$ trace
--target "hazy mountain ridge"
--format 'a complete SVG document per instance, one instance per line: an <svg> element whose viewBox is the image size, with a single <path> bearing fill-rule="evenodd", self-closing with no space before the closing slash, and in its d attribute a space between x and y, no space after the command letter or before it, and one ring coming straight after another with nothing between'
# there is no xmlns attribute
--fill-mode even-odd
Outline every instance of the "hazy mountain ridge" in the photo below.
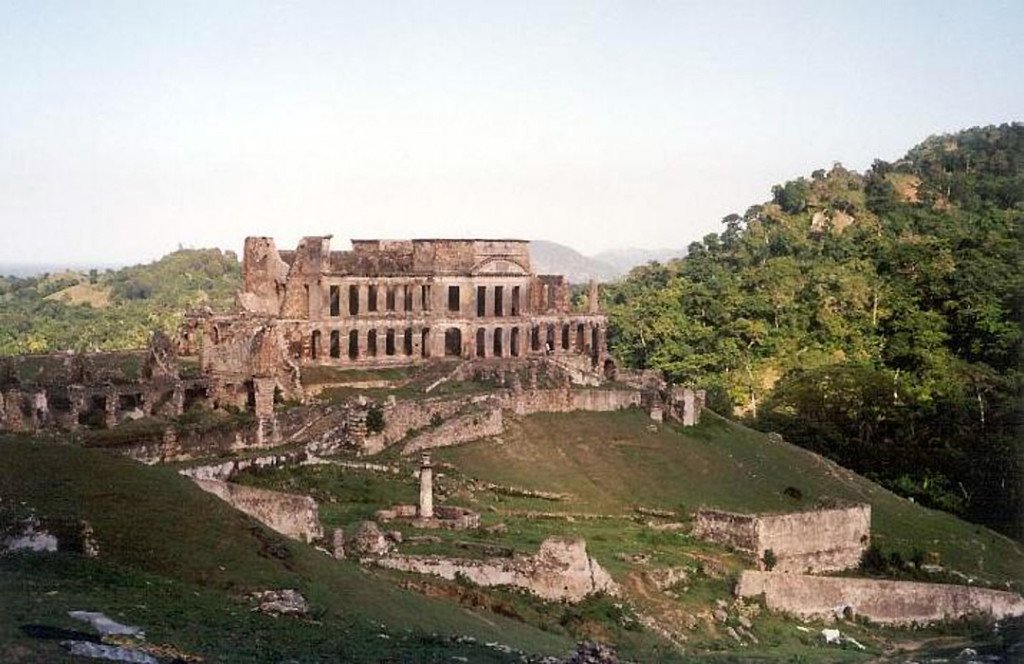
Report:
<svg viewBox="0 0 1024 664"><path fill-rule="evenodd" d="M681 257L686 254L686 249L658 249L624 248L608 250L592 256L587 256L565 245L545 240L533 240L531 244L531 258L534 271L540 274L565 274L572 283L583 283L593 279L600 281L612 281L626 275L634 267L654 261L663 262L671 258Z"/></svg>

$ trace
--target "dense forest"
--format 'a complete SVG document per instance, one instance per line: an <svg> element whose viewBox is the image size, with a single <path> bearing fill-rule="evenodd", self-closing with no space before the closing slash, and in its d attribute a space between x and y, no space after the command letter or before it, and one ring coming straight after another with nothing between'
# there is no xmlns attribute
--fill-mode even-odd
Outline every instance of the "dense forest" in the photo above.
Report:
<svg viewBox="0 0 1024 664"><path fill-rule="evenodd" d="M154 328L173 333L187 309L204 304L221 311L230 305L241 282L240 266L234 253L215 250L180 249L151 264L128 267L115 271L66 272L27 278L0 277L0 355L61 350L113 350L145 347Z"/></svg>
<svg viewBox="0 0 1024 664"><path fill-rule="evenodd" d="M674 381L709 387L711 405L832 458L921 503L948 510L1017 537L1024 536L1024 441L1021 367L1024 312L1024 124L1013 123L929 138L896 163L877 162L863 175L838 165L772 188L772 200L723 218L724 230L691 245L687 259L635 268L624 281L607 289L604 297L612 318L612 351L629 366L659 369Z"/></svg>

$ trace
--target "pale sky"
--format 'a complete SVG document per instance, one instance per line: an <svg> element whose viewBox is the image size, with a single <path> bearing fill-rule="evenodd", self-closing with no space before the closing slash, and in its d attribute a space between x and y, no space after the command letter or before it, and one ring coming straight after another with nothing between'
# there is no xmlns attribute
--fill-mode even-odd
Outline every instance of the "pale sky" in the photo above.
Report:
<svg viewBox="0 0 1024 664"><path fill-rule="evenodd" d="M721 227L720 218L768 198L770 186L840 161L861 171L876 157L894 160L927 135L1024 118L1024 2L768 2L380 2L74 1L0 1L0 262L131 263L151 260L181 245L240 249L244 235L273 235L287 248L302 235L335 234L334 248L348 248L348 237L500 236L555 240L588 253L618 247L681 247Z"/></svg>

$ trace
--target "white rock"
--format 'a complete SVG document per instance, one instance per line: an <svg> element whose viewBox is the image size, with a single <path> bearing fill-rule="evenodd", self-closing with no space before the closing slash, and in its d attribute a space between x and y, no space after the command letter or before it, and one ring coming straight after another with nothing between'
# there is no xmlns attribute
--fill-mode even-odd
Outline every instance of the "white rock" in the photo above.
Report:
<svg viewBox="0 0 1024 664"><path fill-rule="evenodd" d="M825 640L826 644L837 644L841 643L841 634L839 630L835 629L827 629L827 628L820 631Z"/></svg>

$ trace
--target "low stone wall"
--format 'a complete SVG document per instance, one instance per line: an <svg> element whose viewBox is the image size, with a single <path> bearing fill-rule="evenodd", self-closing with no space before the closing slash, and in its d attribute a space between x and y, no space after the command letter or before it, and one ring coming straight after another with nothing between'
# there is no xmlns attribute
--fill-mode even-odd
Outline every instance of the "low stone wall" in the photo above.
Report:
<svg viewBox="0 0 1024 664"><path fill-rule="evenodd" d="M384 404L385 427L382 433L385 445L389 445L399 441L406 437L411 430L418 430L427 428L439 420L447 420L467 406L470 400L463 398L453 399L435 398L419 401L397 401L392 404Z"/></svg>
<svg viewBox="0 0 1024 664"><path fill-rule="evenodd" d="M503 399L503 407L521 416L537 413L562 413L579 411L602 412L620 410L641 405L641 395L639 391L616 389L564 389L539 389L510 394Z"/></svg>
<svg viewBox="0 0 1024 664"><path fill-rule="evenodd" d="M459 575L480 586L511 586L523 588L545 600L575 603L592 594L603 592L614 595L618 593L618 586L598 563L587 555L585 540L579 539L549 538L542 543L537 554L533 556L519 555L509 559L493 558L482 560L444 558L436 556L416 556L394 555L374 559L375 564L392 569L434 575L453 580Z"/></svg>
<svg viewBox="0 0 1024 664"><path fill-rule="evenodd" d="M302 541L309 542L323 538L323 532L319 519L317 503L310 497L279 492L234 484L217 480L195 479L196 484L205 491L214 494L240 511L254 518L276 531L288 537Z"/></svg>
<svg viewBox="0 0 1024 664"><path fill-rule="evenodd" d="M758 528L759 515L701 509L694 513L692 535L697 538L731 547L755 555L759 555Z"/></svg>
<svg viewBox="0 0 1024 664"><path fill-rule="evenodd" d="M765 552L771 550L776 558L773 571L798 573L837 571L856 567L870 542L870 505L862 504L844 508L826 509L779 514L742 514L713 510L698 510L694 516L693 536L726 545L752 554L757 557L759 567L763 569Z"/></svg>
<svg viewBox="0 0 1024 664"><path fill-rule="evenodd" d="M738 597L755 597L763 594L768 609L811 619L830 618L837 614L859 616L878 623L891 624L923 624L972 616L996 619L1024 615L1024 598L1015 593L967 586L867 579L816 576L770 572L744 571L735 590Z"/></svg>
<svg viewBox="0 0 1024 664"><path fill-rule="evenodd" d="M288 454L270 455L230 460L224 462L191 467L182 469L179 473L196 480L209 480L228 481L242 472L250 469L269 468L286 465L297 464L306 464L313 465L324 462L318 459L310 459L305 451L297 451Z"/></svg>
<svg viewBox="0 0 1024 664"><path fill-rule="evenodd" d="M502 411L500 407L494 406L484 409L476 409L445 421L441 424L416 436L405 445L401 454L407 455L429 449L460 444L501 434L504 428Z"/></svg>

